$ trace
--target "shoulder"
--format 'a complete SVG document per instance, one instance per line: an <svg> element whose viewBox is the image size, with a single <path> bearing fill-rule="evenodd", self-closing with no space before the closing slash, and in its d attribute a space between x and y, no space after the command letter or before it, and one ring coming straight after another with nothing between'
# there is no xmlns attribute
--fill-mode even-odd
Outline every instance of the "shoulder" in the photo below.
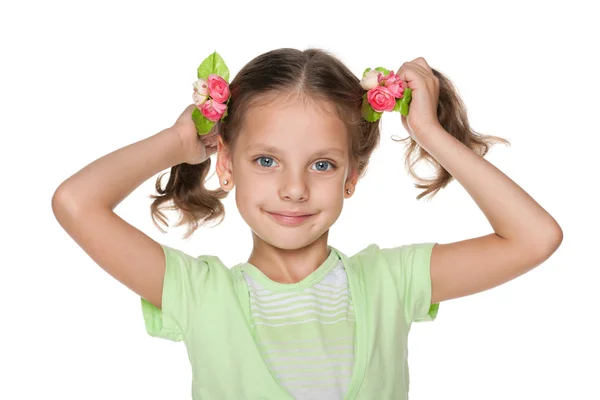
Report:
<svg viewBox="0 0 600 400"><path fill-rule="evenodd" d="M382 268L396 268L416 264L429 263L435 242L420 242L418 243L407 243L392 247L383 247L375 243L370 244L347 258L351 267L358 268L367 268L371 269Z"/></svg>
<svg viewBox="0 0 600 400"><path fill-rule="evenodd" d="M165 255L167 268L176 269L193 274L208 274L216 276L227 275L231 274L230 270L218 256L205 254L193 255L185 251L167 245L161 244Z"/></svg>

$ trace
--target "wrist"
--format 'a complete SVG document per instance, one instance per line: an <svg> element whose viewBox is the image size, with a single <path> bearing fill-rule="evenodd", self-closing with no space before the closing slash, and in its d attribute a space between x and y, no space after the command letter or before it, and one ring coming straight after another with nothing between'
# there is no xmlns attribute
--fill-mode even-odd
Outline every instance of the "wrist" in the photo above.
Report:
<svg viewBox="0 0 600 400"><path fill-rule="evenodd" d="M420 146L424 148L428 147L430 141L433 140L440 135L449 134L441 125L437 124L422 128L417 131L413 132L413 138Z"/></svg>
<svg viewBox="0 0 600 400"><path fill-rule="evenodd" d="M161 131L154 136L163 152L164 169L183 163L186 157L184 145L180 134L174 127L170 127Z"/></svg>

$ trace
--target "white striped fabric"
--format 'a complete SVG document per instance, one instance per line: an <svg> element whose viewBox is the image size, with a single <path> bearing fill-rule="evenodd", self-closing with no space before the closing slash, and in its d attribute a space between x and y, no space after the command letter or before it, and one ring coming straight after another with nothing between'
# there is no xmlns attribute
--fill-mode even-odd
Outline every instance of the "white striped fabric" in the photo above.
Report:
<svg viewBox="0 0 600 400"><path fill-rule="evenodd" d="M284 285L275 283L278 289L271 290L247 273L243 273L249 288L252 324L258 344L264 359L276 380L296 399L342 399L347 389L353 371L354 359L354 338L355 318L346 273L342 262L337 258L333 267L324 265L318 268L331 268L330 272L310 286L299 288L293 284L289 284L290 290L283 289Z"/></svg>

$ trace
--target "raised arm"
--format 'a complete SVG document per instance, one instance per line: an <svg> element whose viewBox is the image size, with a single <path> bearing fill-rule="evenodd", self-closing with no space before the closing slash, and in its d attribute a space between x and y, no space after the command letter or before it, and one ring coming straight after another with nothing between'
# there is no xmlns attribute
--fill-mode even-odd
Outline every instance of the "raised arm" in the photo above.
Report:
<svg viewBox="0 0 600 400"><path fill-rule="evenodd" d="M481 292L500 285L522 275L542 263L552 255L561 244L563 236L562 230L557 221L524 190L492 164L472 151L445 131L441 126L416 136L422 147L434 157L467 191L484 214L492 226L494 233L453 243L439 244L433 248L431 259L432 304Z"/></svg>
<svg viewBox="0 0 600 400"><path fill-rule="evenodd" d="M432 250L430 264L432 292L431 304L481 292L505 283L524 274L545 261L557 250L563 239L563 232L556 220L524 190L501 171L454 136L461 133L459 123L447 124L452 133L447 131L438 120L440 81L445 85L444 99L447 110L457 106L447 99L457 95L450 89L446 79L440 80L423 58L418 58L402 65L397 74L407 82L412 91L412 100L408 117L401 115L402 123L414 140L463 186L488 220L494 232L487 235L451 243L435 245Z"/></svg>
<svg viewBox="0 0 600 400"><path fill-rule="evenodd" d="M125 221L113 212L114 208L136 188L149 178L163 170L183 162L186 156L183 143L177 130L173 126L152 136L112 152L94 161L63 182L57 189L52 198L52 209L57 220L64 229L91 258L108 273L143 298L158 307L162 306L162 290L165 271L165 258L161 245Z"/></svg>

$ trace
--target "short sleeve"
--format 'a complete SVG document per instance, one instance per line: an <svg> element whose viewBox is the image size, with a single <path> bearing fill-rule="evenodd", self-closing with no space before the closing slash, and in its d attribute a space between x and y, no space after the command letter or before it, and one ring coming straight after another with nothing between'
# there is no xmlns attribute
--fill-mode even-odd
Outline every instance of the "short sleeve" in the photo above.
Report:
<svg viewBox="0 0 600 400"><path fill-rule="evenodd" d="M437 316L439 307L439 303L431 304L432 292L432 287L430 271L430 263L432 250L436 243L418 243L391 248L380 249L390 268L395 281L408 323L417 322L434 321Z"/></svg>
<svg viewBox="0 0 600 400"><path fill-rule="evenodd" d="M165 245L161 245L165 254L166 266L162 294L162 308L159 308L141 297L142 312L146 330L150 336L161 338L177 342L181 341L189 323L190 318L197 309L204 291L208 274L208 265L203 257L193 257L180 250L175 249Z"/></svg>

